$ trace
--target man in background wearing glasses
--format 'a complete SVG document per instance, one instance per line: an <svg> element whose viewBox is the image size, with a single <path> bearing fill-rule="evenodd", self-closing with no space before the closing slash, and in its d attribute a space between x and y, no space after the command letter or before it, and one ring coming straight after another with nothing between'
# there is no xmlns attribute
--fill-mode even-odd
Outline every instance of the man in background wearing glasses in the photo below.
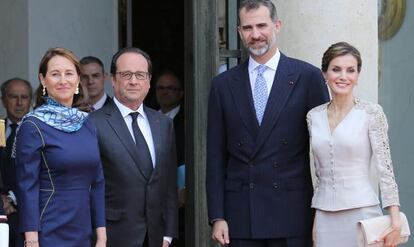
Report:
<svg viewBox="0 0 414 247"><path fill-rule="evenodd" d="M177 168L179 204L179 239L174 241L172 247L184 247L185 239L185 128L184 124L185 120L183 102L184 90L181 82L178 77L173 71L165 70L158 77L156 81L156 100L160 107L159 111L174 120L173 121L175 131L177 159Z"/></svg>
<svg viewBox="0 0 414 247"><path fill-rule="evenodd" d="M112 83L114 90L114 100L91 114L91 118L95 122L98 134L100 153L104 171L106 187L105 198L108 247L135 247L139 246L158 247L168 247L173 237L177 237L178 219L175 136L172 120L162 114L142 105L150 87L151 73L151 60L145 52L137 48L131 47L122 49L113 56L111 64Z"/></svg>

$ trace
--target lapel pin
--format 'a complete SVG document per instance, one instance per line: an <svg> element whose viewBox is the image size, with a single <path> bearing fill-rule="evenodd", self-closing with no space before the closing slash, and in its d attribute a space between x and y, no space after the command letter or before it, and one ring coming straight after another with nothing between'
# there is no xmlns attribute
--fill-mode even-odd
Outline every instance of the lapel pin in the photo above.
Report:
<svg viewBox="0 0 414 247"><path fill-rule="evenodd" d="M292 85L295 83L292 81L290 81L289 84Z"/></svg>

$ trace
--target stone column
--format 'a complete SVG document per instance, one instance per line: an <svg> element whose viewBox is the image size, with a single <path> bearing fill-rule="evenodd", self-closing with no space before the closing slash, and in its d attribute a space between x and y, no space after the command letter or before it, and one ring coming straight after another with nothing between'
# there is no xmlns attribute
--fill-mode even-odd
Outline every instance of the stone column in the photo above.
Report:
<svg viewBox="0 0 414 247"><path fill-rule="evenodd" d="M185 42L185 58L186 104L186 176L187 195L186 214L186 246L209 247L218 246L211 239L210 227L208 226L205 180L207 127L207 112L208 98L211 80L217 73L219 64L218 39L218 27L217 0L212 1L198 0L186 1L185 8L185 27L186 31Z"/></svg>

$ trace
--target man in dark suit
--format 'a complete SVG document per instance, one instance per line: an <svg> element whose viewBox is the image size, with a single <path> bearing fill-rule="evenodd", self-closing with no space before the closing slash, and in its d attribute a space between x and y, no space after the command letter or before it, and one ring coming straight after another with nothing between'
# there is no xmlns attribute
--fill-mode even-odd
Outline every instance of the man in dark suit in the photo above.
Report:
<svg viewBox="0 0 414 247"><path fill-rule="evenodd" d="M3 201L1 198L0 203L0 216L2 215L6 215L5 214L3 207ZM2 179L1 170L0 171L0 191L3 191L3 183Z"/></svg>
<svg viewBox="0 0 414 247"><path fill-rule="evenodd" d="M17 207L15 191L17 185L16 182L16 170L11 154L17 128L24 115L29 112L32 98L32 88L29 82L20 78L13 78L4 82L1 86L1 95L2 101L7 113L7 117L5 121L5 127L6 147L0 149L0 166L3 183L2 198L4 210L8 217L8 221L10 228L9 246L15 247L18 235L18 222Z"/></svg>
<svg viewBox="0 0 414 247"><path fill-rule="evenodd" d="M151 76L151 62L149 56L138 48L131 47L122 49L113 56L111 66L112 82L114 89L115 96L112 101L99 110L91 114L91 118L96 124L106 184L106 208L108 247L135 247L139 246L160 247L168 247L173 237L177 237L178 219L178 210L176 178L176 155L173 123L171 119L156 111L144 106L143 101L149 91Z"/></svg>
<svg viewBox="0 0 414 247"><path fill-rule="evenodd" d="M176 74L172 71L166 70L161 73L158 77L156 84L156 100L160 107L160 112L164 114L173 119L176 137L177 159L178 165L184 165L184 149L185 145L184 140L184 109L182 105L182 101L184 96L184 92L182 84Z"/></svg>
<svg viewBox="0 0 414 247"><path fill-rule="evenodd" d="M185 167L185 129L184 108L182 104L184 93L182 84L177 76L173 71L165 70L158 77L156 81L156 100L160 107L159 111L173 120L175 132L176 146L177 156L178 178L179 210L179 238L173 242L172 247L185 247Z"/></svg>
<svg viewBox="0 0 414 247"><path fill-rule="evenodd" d="M328 92L320 70L305 62L285 56L277 47L276 36L281 27L281 21L277 18L275 5L269 0L245 0L240 3L239 14L239 34L250 55L247 61L213 79L209 101L208 118L207 175L207 196L209 219L213 227L212 237L222 245L227 244L233 247L245 246L254 247L299 247L312 246L311 235L313 216L311 208L312 184L310 172L308 131L305 118L308 111L314 107L328 101Z"/></svg>
<svg viewBox="0 0 414 247"><path fill-rule="evenodd" d="M107 78L107 74L104 69L104 66L102 62L99 58L92 56L87 56L80 59L81 69L81 82L82 86L86 89L86 93L90 102L92 112L99 109L110 102L111 98L105 92L105 79Z"/></svg>

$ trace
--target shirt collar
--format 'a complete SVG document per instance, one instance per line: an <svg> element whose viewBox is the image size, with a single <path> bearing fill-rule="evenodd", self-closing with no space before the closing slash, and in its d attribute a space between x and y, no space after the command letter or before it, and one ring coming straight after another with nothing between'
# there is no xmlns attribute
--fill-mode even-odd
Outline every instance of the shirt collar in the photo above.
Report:
<svg viewBox="0 0 414 247"><path fill-rule="evenodd" d="M113 97L114 102L120 111L123 118L126 118L132 112L138 112L140 115L146 119L147 118L146 114L144 110L143 104L140 105L137 111L132 110L118 101L116 97Z"/></svg>
<svg viewBox="0 0 414 247"><path fill-rule="evenodd" d="M272 69L274 72L277 69L281 54L278 48L276 52L264 65L269 69ZM261 64L257 63L250 55L248 67L249 74Z"/></svg>
<svg viewBox="0 0 414 247"><path fill-rule="evenodd" d="M178 113L180 109L180 105L177 105L177 106L170 110L170 111L163 113L160 108L159 112L160 112L172 119L176 118L175 117Z"/></svg>
<svg viewBox="0 0 414 247"><path fill-rule="evenodd" d="M93 105L94 109L100 109L104 104L107 98L107 94L104 93L102 97L94 104Z"/></svg>

